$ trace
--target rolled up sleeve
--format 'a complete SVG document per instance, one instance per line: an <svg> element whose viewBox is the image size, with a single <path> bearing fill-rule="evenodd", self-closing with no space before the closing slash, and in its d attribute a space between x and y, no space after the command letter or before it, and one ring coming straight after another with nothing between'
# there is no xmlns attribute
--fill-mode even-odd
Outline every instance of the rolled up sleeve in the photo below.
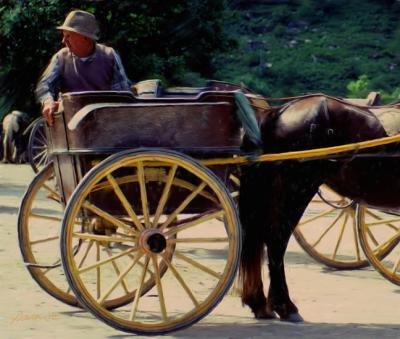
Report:
<svg viewBox="0 0 400 339"><path fill-rule="evenodd" d="M114 54L115 60L113 74L112 86L111 90L122 91L131 91L132 82L129 80L126 74L119 55L114 50Z"/></svg>

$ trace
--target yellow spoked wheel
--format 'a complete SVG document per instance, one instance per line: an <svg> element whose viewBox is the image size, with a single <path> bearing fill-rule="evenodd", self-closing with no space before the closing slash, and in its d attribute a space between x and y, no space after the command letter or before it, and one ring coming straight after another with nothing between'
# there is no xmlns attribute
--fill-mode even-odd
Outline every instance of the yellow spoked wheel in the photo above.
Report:
<svg viewBox="0 0 400 339"><path fill-rule="evenodd" d="M71 287L82 304L101 320L117 329L138 334L160 334L187 327L205 316L218 304L233 282L239 261L241 244L240 228L236 208L228 190L210 170L184 155L173 151L141 149L136 151L123 152L109 157L89 171L80 183L69 200L64 216L61 244L63 265ZM80 258L73 252L77 241L90 244L97 249L98 256L108 250L110 255L92 265L81 264ZM76 220L94 216L101 219L114 230L109 234L78 226ZM104 301L111 296L116 296L127 291L134 294L128 304L111 312L104 307ZM160 272L163 266L167 267L166 272Z"/></svg>
<svg viewBox="0 0 400 339"><path fill-rule="evenodd" d="M363 249L369 261L381 275L396 285L400 285L400 211L387 212L364 206L359 205L357 209L357 217L359 238Z"/></svg>
<svg viewBox="0 0 400 339"><path fill-rule="evenodd" d="M300 246L313 258L317 261L329 267L337 269L355 269L365 267L370 265L362 250L358 239L355 214L356 204L350 200L337 194L327 186L323 185L308 206L295 230L294 235Z"/></svg>
<svg viewBox="0 0 400 339"><path fill-rule="evenodd" d="M53 164L49 163L37 174L29 186L22 200L19 212L18 221L18 232L20 248L24 262L34 280L48 293L59 300L70 305L77 306L77 301L69 287L64 274L61 263L59 241L60 237L61 223L63 216L63 206L61 202L61 198L56 186Z"/></svg>
<svg viewBox="0 0 400 339"><path fill-rule="evenodd" d="M53 164L49 163L40 171L31 183L24 196L20 208L18 222L18 230L20 247L24 262L34 280L48 293L57 299L72 306L79 306L76 298L69 286L62 267L60 255L60 238L61 224L64 213L64 209L56 183ZM74 247L74 254L79 258L84 258L82 265L94 264L99 260L93 253L98 249L88 243L77 242ZM133 294L126 293L115 298L108 298L105 303L106 307L113 308L123 305L131 299ZM83 223L84 219L76 219L77 225L82 228L99 227L99 222L94 218L88 219ZM153 286L154 282L149 281L146 286ZM166 267L162 266L160 271L165 273ZM106 248L105 253L109 253L110 249Z"/></svg>

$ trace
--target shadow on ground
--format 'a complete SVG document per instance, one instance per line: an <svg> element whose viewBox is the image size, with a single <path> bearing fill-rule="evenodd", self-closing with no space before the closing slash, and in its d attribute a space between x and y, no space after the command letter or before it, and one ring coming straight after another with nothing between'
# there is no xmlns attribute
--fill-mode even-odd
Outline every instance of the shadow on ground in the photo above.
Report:
<svg viewBox="0 0 400 339"><path fill-rule="evenodd" d="M261 321L250 324L215 324L199 323L185 330L176 332L171 334L171 338L241 338L325 338L341 337L344 338L377 338L381 337L390 338L399 338L400 326L388 325L376 325L372 324L368 325L348 324L316 324L312 323L294 324L285 323L278 321ZM106 337L111 339L135 337L135 335L114 335Z"/></svg>

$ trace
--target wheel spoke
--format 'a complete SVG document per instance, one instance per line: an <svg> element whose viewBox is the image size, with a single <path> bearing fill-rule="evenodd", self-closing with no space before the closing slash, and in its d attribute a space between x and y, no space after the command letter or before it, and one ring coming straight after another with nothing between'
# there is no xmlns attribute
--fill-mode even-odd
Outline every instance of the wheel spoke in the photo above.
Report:
<svg viewBox="0 0 400 339"><path fill-rule="evenodd" d="M196 186L185 181L180 179L176 178L173 183L174 186L177 186L188 190L193 191L195 190ZM209 200L215 204L218 204L218 200L213 196L209 193L206 191L203 191L199 192L199 195Z"/></svg>
<svg viewBox="0 0 400 339"><path fill-rule="evenodd" d="M393 276L395 276L398 274L396 273L400 266L400 255L397 261L394 265L391 273L392 273Z"/></svg>
<svg viewBox="0 0 400 339"><path fill-rule="evenodd" d="M205 266L190 258L178 251L175 251L174 254L178 258L185 261L190 264L203 271L219 279L221 279L222 275L218 273L206 266Z"/></svg>
<svg viewBox="0 0 400 339"><path fill-rule="evenodd" d="M99 300L97 300L101 305L107 297L111 294L118 285L137 263L143 255L143 253L138 253L136 257L126 268L111 285L104 295L97 299Z"/></svg>
<svg viewBox="0 0 400 339"><path fill-rule="evenodd" d="M346 212L345 216L345 220L343 222L340 233L339 237L334 250L332 257L333 260L335 260L337 253L338 250L340 245L343 238L344 230L345 230L349 215Z"/></svg>
<svg viewBox="0 0 400 339"><path fill-rule="evenodd" d="M332 208L322 213L308 219L298 224L298 226L302 226L306 224L316 220L320 218L322 218L328 215L336 210L335 208Z"/></svg>
<svg viewBox="0 0 400 339"><path fill-rule="evenodd" d="M195 297L193 293L182 277L174 266L168 259L165 255L166 254L161 254L163 260L171 271L177 280L181 285L184 289L192 301L195 307L199 306L199 303Z"/></svg>
<svg viewBox="0 0 400 339"><path fill-rule="evenodd" d="M59 239L59 236L58 235L56 236L51 237L38 240L32 241L30 243L31 245L35 245L41 243L57 240Z"/></svg>
<svg viewBox="0 0 400 339"><path fill-rule="evenodd" d="M45 189L45 190L49 192L51 196L55 198L59 201L61 201L61 199L59 193L45 184L44 183L42 187Z"/></svg>
<svg viewBox="0 0 400 339"><path fill-rule="evenodd" d="M395 225L391 225L391 223L400 221L397 217L396 219L386 219L374 222L368 222L367 225L371 227L372 226L382 225L385 224L389 226L391 226L391 228L396 228L394 229L399 230L399 228L394 226Z"/></svg>
<svg viewBox="0 0 400 339"><path fill-rule="evenodd" d="M183 211L188 204L205 188L206 184L205 182L202 182L178 207L168 218L163 224L160 228L162 230L168 226L178 215L181 211Z"/></svg>
<svg viewBox="0 0 400 339"><path fill-rule="evenodd" d="M132 207L124 194L121 190L119 186L114 177L110 174L109 175L108 173L107 178L114 190L114 191L124 207L130 217L135 225L139 230L143 230L143 227Z"/></svg>
<svg viewBox="0 0 400 339"><path fill-rule="evenodd" d="M92 204L87 201L86 201L81 205L102 218L117 226L122 228L128 232L129 233L137 234L138 233L129 226L105 211Z"/></svg>
<svg viewBox="0 0 400 339"><path fill-rule="evenodd" d="M145 277L148 269L149 261L149 257L150 256L146 255L140 280L139 287L136 291L135 295L135 299L131 309L130 315L129 317L132 322L135 318L139 303L140 298L142 294L142 289L143 291Z"/></svg>
<svg viewBox="0 0 400 339"><path fill-rule="evenodd" d="M386 219L384 220L383 217L382 217L368 209L365 209L366 213L378 220L385 221L382 223L384 224L386 223L388 227L393 229L397 231L400 228L395 225L391 224L391 222L399 222L400 220L400 218L394 219ZM370 226L378 225L380 223L368 223L369 227Z"/></svg>
<svg viewBox="0 0 400 339"><path fill-rule="evenodd" d="M39 161L37 165L39 167L43 167L41 166L45 165L47 158L47 149L46 151L42 156Z"/></svg>
<svg viewBox="0 0 400 339"><path fill-rule="evenodd" d="M151 227L149 215L149 210L147 194L145 179L145 175L142 161L139 161L137 167L140 190L142 206L142 211L146 228L150 228Z"/></svg>
<svg viewBox="0 0 400 339"><path fill-rule="evenodd" d="M97 235L89 233L73 233L73 237L75 237L81 239L87 239L97 241L114 242L119 243L132 242L136 243L136 240L132 238L121 238L109 236L101 235Z"/></svg>
<svg viewBox="0 0 400 339"><path fill-rule="evenodd" d="M34 138L32 145L32 149L40 149L44 150L42 149L47 149L48 147L46 143L45 144L43 139L40 139L36 137L37 138Z"/></svg>
<svg viewBox="0 0 400 339"><path fill-rule="evenodd" d="M391 229L397 231L395 232L399 232L400 228L395 225L392 224L392 222L399 222L400 220L399 218L393 219L394 218L389 219L385 219L377 214L372 212L370 209L364 208L365 214L369 214L372 217L380 221L375 222L371 222L373 221L367 222L365 220L365 227L367 231L367 232L375 246L379 246L379 243L373 234L371 230L371 226L385 225L389 227Z"/></svg>
<svg viewBox="0 0 400 339"><path fill-rule="evenodd" d="M226 214L225 213L222 209L221 211L214 212L207 215L205 215L197 219L178 226L171 229L167 232L165 234L166 236L170 236L178 233L186 229L196 226L200 224L216 218L222 217Z"/></svg>
<svg viewBox="0 0 400 339"><path fill-rule="evenodd" d="M153 264L156 282L159 297L160 307L162 315L164 321L168 320L166 308L164 295L162 286L161 281L159 268L156 255L151 255L151 257Z"/></svg>
<svg viewBox="0 0 400 339"><path fill-rule="evenodd" d="M236 176L232 174L231 175L230 173L229 178L237 187L240 187L240 179Z"/></svg>
<svg viewBox="0 0 400 339"><path fill-rule="evenodd" d="M222 243L229 242L229 239L225 237L223 238L183 238L169 239L168 242L171 243Z"/></svg>
<svg viewBox="0 0 400 339"><path fill-rule="evenodd" d="M43 129L39 128L37 130L38 135L37 133L37 135L41 137L42 144L47 144L47 138L45 134L43 133Z"/></svg>
<svg viewBox="0 0 400 339"><path fill-rule="evenodd" d="M58 217L56 217L45 215L35 213L31 213L30 212L29 217L34 218L49 220L55 221L62 222L62 218Z"/></svg>
<svg viewBox="0 0 400 339"><path fill-rule="evenodd" d="M165 207L170 191L175 175L177 169L177 165L173 165L175 166L172 166L169 172L163 192L158 205L157 208L153 221L153 227L157 227L158 221Z"/></svg>
<svg viewBox="0 0 400 339"><path fill-rule="evenodd" d="M368 234L375 246L378 246L379 244L379 243L368 226L365 225L366 229Z"/></svg>
<svg viewBox="0 0 400 339"><path fill-rule="evenodd" d="M136 247L134 247L130 249L122 252L116 255L112 256L110 253L108 248L106 248L108 252L109 256L109 258L98 261L94 264L87 266L78 270L79 273L83 273L108 263L111 262L115 263L114 261L119 258L128 254L134 252L138 250Z"/></svg>
<svg viewBox="0 0 400 339"><path fill-rule="evenodd" d="M100 266L97 266L96 269L96 283L97 299L100 297L101 293L101 270ZM100 246L98 242L96 242L96 259L98 263L100 260Z"/></svg>
<svg viewBox="0 0 400 339"><path fill-rule="evenodd" d="M313 245L312 243L312 247L315 248L320 242L323 238L334 226L343 215L344 213L344 211L341 211L337 217L334 220L328 227L321 235Z"/></svg>
<svg viewBox="0 0 400 339"><path fill-rule="evenodd" d="M46 151L48 147L45 145L41 145L39 146L33 146L32 149L37 150L45 150L46 148Z"/></svg>
<svg viewBox="0 0 400 339"><path fill-rule="evenodd" d="M79 270L83 265L84 263L85 262L90 250L92 247L94 243L94 240L90 240L88 245L84 253L82 258L81 259L81 260L78 265L78 272Z"/></svg>
<svg viewBox="0 0 400 339"><path fill-rule="evenodd" d="M232 191L234 192L230 192L230 194L232 198L236 198L239 197L239 191Z"/></svg>
<svg viewBox="0 0 400 339"><path fill-rule="evenodd" d="M397 246L397 245L400 241L400 231L394 235L383 243L381 244L372 251L378 256L379 253L386 253L390 252L393 248Z"/></svg>
<svg viewBox="0 0 400 339"><path fill-rule="evenodd" d="M44 150L36 154L33 158L34 162L35 161L39 158L40 158L47 153L47 149L45 150Z"/></svg>

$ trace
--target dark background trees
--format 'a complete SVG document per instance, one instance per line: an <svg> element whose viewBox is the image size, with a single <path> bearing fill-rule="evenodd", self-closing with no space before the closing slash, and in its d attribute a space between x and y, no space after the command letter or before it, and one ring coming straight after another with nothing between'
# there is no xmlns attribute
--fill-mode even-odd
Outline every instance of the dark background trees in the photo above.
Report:
<svg viewBox="0 0 400 339"><path fill-rule="evenodd" d="M396 99L399 95L400 63L400 1L348 0L165 0L132 1L128 0L88 0L84 1L40 0L0 0L0 119L9 109L20 109L29 112L33 116L38 114L38 108L34 102L33 92L37 79L53 53L61 47L61 35L54 28L62 22L69 11L75 7L93 12L99 20L101 31L100 41L113 46L120 54L128 74L133 82L151 78L161 78L165 84L203 86L205 79L214 78L243 84L259 93L273 97L300 94L310 92L320 92L340 96L363 96L372 90L381 91L387 101Z"/></svg>
<svg viewBox="0 0 400 339"><path fill-rule="evenodd" d="M89 11L97 17L101 30L100 41L114 47L120 54L128 75L133 82L149 78L160 78L170 84L193 83L202 78L212 77L215 70L210 56L213 52L226 50L233 41L226 38L224 31L224 23L227 7L225 1L201 0L156 0L136 1L124 0L114 1L16 0L0 1L0 118L9 110L13 108L27 111L34 116L38 110L33 94L36 83L40 74L46 66L51 57L61 46L61 33L54 28L61 24L69 10L78 8Z"/></svg>

